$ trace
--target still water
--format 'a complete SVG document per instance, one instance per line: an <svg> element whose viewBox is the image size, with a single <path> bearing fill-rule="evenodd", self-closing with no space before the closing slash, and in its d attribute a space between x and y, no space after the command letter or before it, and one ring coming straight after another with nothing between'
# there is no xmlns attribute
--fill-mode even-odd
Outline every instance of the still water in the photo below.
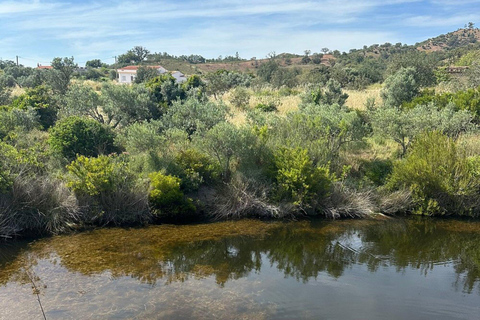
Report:
<svg viewBox="0 0 480 320"><path fill-rule="evenodd" d="M311 221L272 223L249 220L198 225L178 226L165 225L134 229L105 229L44 239L29 243L0 243L0 319L43 319L36 292L48 319L346 319L480 319L480 222L452 220L406 219L383 220Z"/></svg>

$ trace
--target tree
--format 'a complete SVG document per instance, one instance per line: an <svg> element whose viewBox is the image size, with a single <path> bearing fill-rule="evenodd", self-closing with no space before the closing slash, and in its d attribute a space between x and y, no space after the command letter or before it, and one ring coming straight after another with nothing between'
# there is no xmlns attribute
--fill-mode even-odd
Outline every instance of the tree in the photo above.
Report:
<svg viewBox="0 0 480 320"><path fill-rule="evenodd" d="M185 99L186 95L185 91L180 84L178 84L173 76L169 74L164 74L151 79L146 83L146 86L151 93L153 97L154 102L157 103L158 108L162 111L165 111L175 101L179 99L181 100Z"/></svg>
<svg viewBox="0 0 480 320"><path fill-rule="evenodd" d="M124 54L120 55L116 61L120 64L131 64L129 63L137 64L145 60L150 53L151 52L144 47L140 46L135 46L135 47L131 49Z"/></svg>
<svg viewBox="0 0 480 320"><path fill-rule="evenodd" d="M105 124L109 122L106 118L107 115L103 113L99 94L89 86L81 83L76 83L70 87L65 96L64 103L61 107L59 112L61 117L80 116L85 116L90 117L99 122Z"/></svg>
<svg viewBox="0 0 480 320"><path fill-rule="evenodd" d="M306 95L303 99L303 103L313 103L317 105L327 105L338 104L339 106L343 106L348 98L348 94L344 93L341 88L340 84L334 79L330 79L326 84L325 88L319 87L310 91Z"/></svg>
<svg viewBox="0 0 480 320"><path fill-rule="evenodd" d="M398 107L402 105L402 103L411 101L414 97L418 95L419 89L419 84L415 79L416 69L411 67L407 68L402 68L393 75L387 78L385 82L384 87L381 93L382 98L385 105L391 107Z"/></svg>
<svg viewBox="0 0 480 320"><path fill-rule="evenodd" d="M473 127L472 121L473 115L467 111L455 111L455 106L450 104L443 108L438 108L433 104L428 105L418 105L412 109L402 110L401 108L390 106L383 106L370 111L370 118L374 134L392 139L400 145L402 149L402 156L405 155L410 145L418 134L424 131L428 131L437 130L450 137L456 138L462 133L470 131Z"/></svg>
<svg viewBox="0 0 480 320"><path fill-rule="evenodd" d="M414 50L415 51L410 51L399 54L393 56L391 61L388 66L387 71L387 75L392 75L396 73L403 68L414 68L413 76L418 86L426 87L435 84L436 80L434 72L436 69L440 56Z"/></svg>
<svg viewBox="0 0 480 320"><path fill-rule="evenodd" d="M322 48L321 50L324 54L328 54L330 51L330 49L326 47Z"/></svg>
<svg viewBox="0 0 480 320"><path fill-rule="evenodd" d="M173 102L172 106L168 108L162 119L162 122L165 128L174 128L183 130L190 136L194 134L201 134L209 130L219 123L226 121L228 109L226 105L222 103L204 102L191 97L183 101L179 100Z"/></svg>
<svg viewBox="0 0 480 320"><path fill-rule="evenodd" d="M248 148L254 143L255 139L250 130L239 128L227 122L220 122L211 129L203 136L200 138L198 135L196 142L203 147L206 152L213 158L217 160L222 172L222 178L226 183L230 180L232 172L232 164L234 160L241 161L242 155L248 152Z"/></svg>
<svg viewBox="0 0 480 320"><path fill-rule="evenodd" d="M123 86L124 85L105 84L102 88L101 94L102 110L106 117L106 123L114 128L121 126L126 126L134 122L144 120L155 119L160 116L160 112L152 99L151 94L145 86L141 85Z"/></svg>
<svg viewBox="0 0 480 320"><path fill-rule="evenodd" d="M60 120L51 130L48 142L52 149L58 152L69 161L75 160L77 154L89 157L95 157L101 154L109 154L115 151L114 142L115 135L110 128L103 125L92 119L88 119L76 117L71 117Z"/></svg>
<svg viewBox="0 0 480 320"><path fill-rule="evenodd" d="M217 95L222 94L230 89L234 87L240 86L249 87L251 80L251 76L238 72L223 70L219 70L213 73L209 73L206 77L208 82L207 91L211 94L213 94L217 99Z"/></svg>
<svg viewBox="0 0 480 320"><path fill-rule="evenodd" d="M137 70L137 75L135 79L135 83L142 83L147 82L152 79L158 76L159 74L158 70L152 67L146 66L140 66Z"/></svg>
<svg viewBox="0 0 480 320"><path fill-rule="evenodd" d="M54 69L50 71L50 79L52 88L57 92L61 94L65 94L69 86L71 77L75 70L78 66L74 61L73 57L69 58L67 57L61 58L57 57L52 60L51 65Z"/></svg>
<svg viewBox="0 0 480 320"><path fill-rule="evenodd" d="M52 94L46 86L38 86L38 87L31 89L26 90L26 92L15 99L11 104L12 108L16 108L24 110L32 109L36 112L39 118L39 121L43 128L43 129L47 129L53 125L57 119L57 114L58 110L55 102L52 98Z"/></svg>
<svg viewBox="0 0 480 320"><path fill-rule="evenodd" d="M87 68L98 68L104 67L108 66L99 59L94 59L86 62L86 64L85 64Z"/></svg>

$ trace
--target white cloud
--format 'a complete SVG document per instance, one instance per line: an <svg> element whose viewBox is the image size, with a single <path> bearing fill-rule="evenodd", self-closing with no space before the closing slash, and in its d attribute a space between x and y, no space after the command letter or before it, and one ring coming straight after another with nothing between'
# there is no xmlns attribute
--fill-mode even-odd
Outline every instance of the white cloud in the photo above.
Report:
<svg viewBox="0 0 480 320"><path fill-rule="evenodd" d="M22 13L33 12L42 12L54 9L60 5L56 3L43 3L39 0L34 0L32 1L6 1L0 2L0 15L6 15Z"/></svg>

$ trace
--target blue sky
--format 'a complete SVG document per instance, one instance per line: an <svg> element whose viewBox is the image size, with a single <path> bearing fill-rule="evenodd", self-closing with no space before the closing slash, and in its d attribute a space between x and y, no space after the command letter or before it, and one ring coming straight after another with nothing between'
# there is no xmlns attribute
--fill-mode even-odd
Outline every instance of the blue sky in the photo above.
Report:
<svg viewBox="0 0 480 320"><path fill-rule="evenodd" d="M455 30L470 21L480 23L480 0L432 0L428 1L408 0L298 0L294 1L280 0L166 0L162 1L144 0L131 1L73 0L69 1L47 0L33 0L11 1L0 0L0 58L13 60L17 54L22 64L33 66L37 63L47 64L56 56L73 56L81 66L89 59L99 58L108 63L112 63L114 57L137 45L145 46L152 52L166 52L177 55L195 53L210 58L231 55L238 51L242 58L264 58L270 51L300 53L307 49L317 53L324 47L346 51L375 43L398 42L412 44L437 35Z"/></svg>

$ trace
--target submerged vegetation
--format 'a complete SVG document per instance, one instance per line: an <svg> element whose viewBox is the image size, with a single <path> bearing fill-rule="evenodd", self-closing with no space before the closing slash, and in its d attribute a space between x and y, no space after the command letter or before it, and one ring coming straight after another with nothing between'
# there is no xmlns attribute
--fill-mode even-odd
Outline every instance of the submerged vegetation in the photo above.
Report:
<svg viewBox="0 0 480 320"><path fill-rule="evenodd" d="M272 55L254 68L256 74L227 70L192 75L181 85L172 76L152 74L148 68L141 68L135 84L123 87L108 78L110 70L103 64L90 64L88 73L77 73L73 58L54 58L52 70L30 69L0 60L0 238L31 234L53 234L84 226L131 225L165 221L186 222L196 220L248 217L276 218L313 216L338 217L364 217L374 213L480 216L478 169L480 108L476 56L461 48L427 54L409 46L385 45L343 53L331 52L329 62L320 54L307 55L300 61L309 68L296 68L283 56ZM472 60L468 73L451 76L445 69L454 57L460 62ZM158 63L162 56L144 53L136 63ZM364 89L371 84L377 100L368 98L371 94L342 89ZM99 74L98 81L87 80L92 72ZM354 92L355 102L351 101L348 93Z"/></svg>

